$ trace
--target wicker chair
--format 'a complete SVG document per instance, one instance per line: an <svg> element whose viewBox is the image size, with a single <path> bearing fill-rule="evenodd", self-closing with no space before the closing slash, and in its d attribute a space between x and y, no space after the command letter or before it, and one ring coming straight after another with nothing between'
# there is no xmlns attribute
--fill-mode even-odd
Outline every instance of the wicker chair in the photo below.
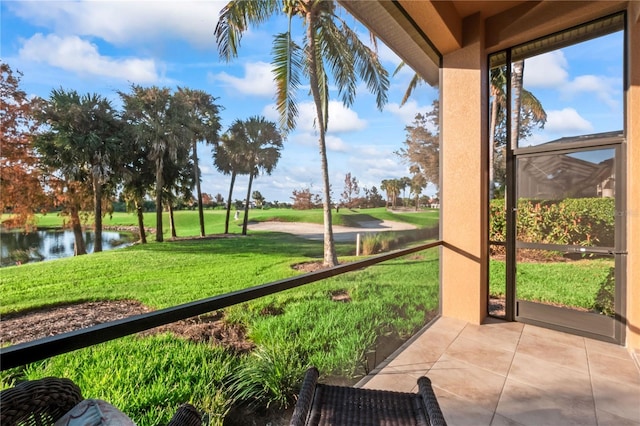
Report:
<svg viewBox="0 0 640 426"><path fill-rule="evenodd" d="M52 425L66 413L83 400L80 388L69 379L48 377L43 379L23 382L12 388L6 389L0 392L0 425L5 426L21 425L32 426L45 426ZM201 426L201 415L191 404L182 404L169 423L172 426Z"/></svg>
<svg viewBox="0 0 640 426"><path fill-rule="evenodd" d="M317 383L319 374L317 368L313 367L307 370L291 420L290 426L317 426L326 425L339 426L343 425L354 426L358 425L377 426L387 425L402 426L406 425L419 426L447 426L432 388L430 380L426 376L418 379L418 393L409 393L326 385Z"/></svg>

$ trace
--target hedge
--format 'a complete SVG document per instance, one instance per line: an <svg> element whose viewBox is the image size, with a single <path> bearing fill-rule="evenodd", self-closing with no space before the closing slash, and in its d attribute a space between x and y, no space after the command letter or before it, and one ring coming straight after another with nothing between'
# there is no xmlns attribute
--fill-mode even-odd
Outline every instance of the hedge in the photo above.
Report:
<svg viewBox="0 0 640 426"><path fill-rule="evenodd" d="M518 201L517 228L517 241L565 245L602 246L614 246L615 204L614 198L579 198L577 199L549 200L521 199ZM506 241L506 218L505 203L503 199L491 200L490 207L490 241Z"/></svg>

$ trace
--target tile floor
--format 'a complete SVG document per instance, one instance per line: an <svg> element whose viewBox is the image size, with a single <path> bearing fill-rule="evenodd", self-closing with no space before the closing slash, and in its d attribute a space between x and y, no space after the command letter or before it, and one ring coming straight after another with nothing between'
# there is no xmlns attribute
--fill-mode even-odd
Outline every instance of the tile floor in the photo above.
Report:
<svg viewBox="0 0 640 426"><path fill-rule="evenodd" d="M415 392L417 378L426 374L431 380L448 425L501 425L598 425L640 426L640 368L626 349L619 346L520 323L496 321L479 326L448 318L439 318L408 342L356 386L368 388Z"/></svg>

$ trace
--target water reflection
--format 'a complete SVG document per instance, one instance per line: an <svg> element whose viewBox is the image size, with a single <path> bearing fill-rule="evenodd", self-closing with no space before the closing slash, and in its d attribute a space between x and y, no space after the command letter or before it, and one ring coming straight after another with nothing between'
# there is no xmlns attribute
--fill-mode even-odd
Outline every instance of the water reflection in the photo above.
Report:
<svg viewBox="0 0 640 426"><path fill-rule="evenodd" d="M29 233L25 233L18 231L11 231L7 232L3 230L0 234L0 259L2 266L12 265L32 261L50 260L74 255L74 233L70 230L40 230ZM130 245L132 241L131 234L112 231L103 231L102 236L103 251ZM94 231L84 231L84 237L87 253L93 253L95 237Z"/></svg>

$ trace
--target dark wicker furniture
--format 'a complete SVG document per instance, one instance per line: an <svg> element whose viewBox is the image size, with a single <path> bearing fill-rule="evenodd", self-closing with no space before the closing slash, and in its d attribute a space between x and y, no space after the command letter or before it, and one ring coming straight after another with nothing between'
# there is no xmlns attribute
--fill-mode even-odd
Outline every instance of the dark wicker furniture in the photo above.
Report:
<svg viewBox="0 0 640 426"><path fill-rule="evenodd" d="M48 377L43 379L23 382L12 388L6 389L0 392L0 425L5 426L23 425L30 426L44 426L52 425L66 413L83 400L80 388L69 379ZM174 426L201 426L201 417L197 410L191 404L183 404L174 415L169 425Z"/></svg>
<svg viewBox="0 0 640 426"><path fill-rule="evenodd" d="M335 426L381 426L385 425L402 426L406 425L425 426L447 426L432 388L430 380L426 376L418 379L419 393L407 393L327 385L316 383L319 375L317 368L312 367L306 372L295 409L291 421L290 426L301 426L305 425L314 426L328 425Z"/></svg>

